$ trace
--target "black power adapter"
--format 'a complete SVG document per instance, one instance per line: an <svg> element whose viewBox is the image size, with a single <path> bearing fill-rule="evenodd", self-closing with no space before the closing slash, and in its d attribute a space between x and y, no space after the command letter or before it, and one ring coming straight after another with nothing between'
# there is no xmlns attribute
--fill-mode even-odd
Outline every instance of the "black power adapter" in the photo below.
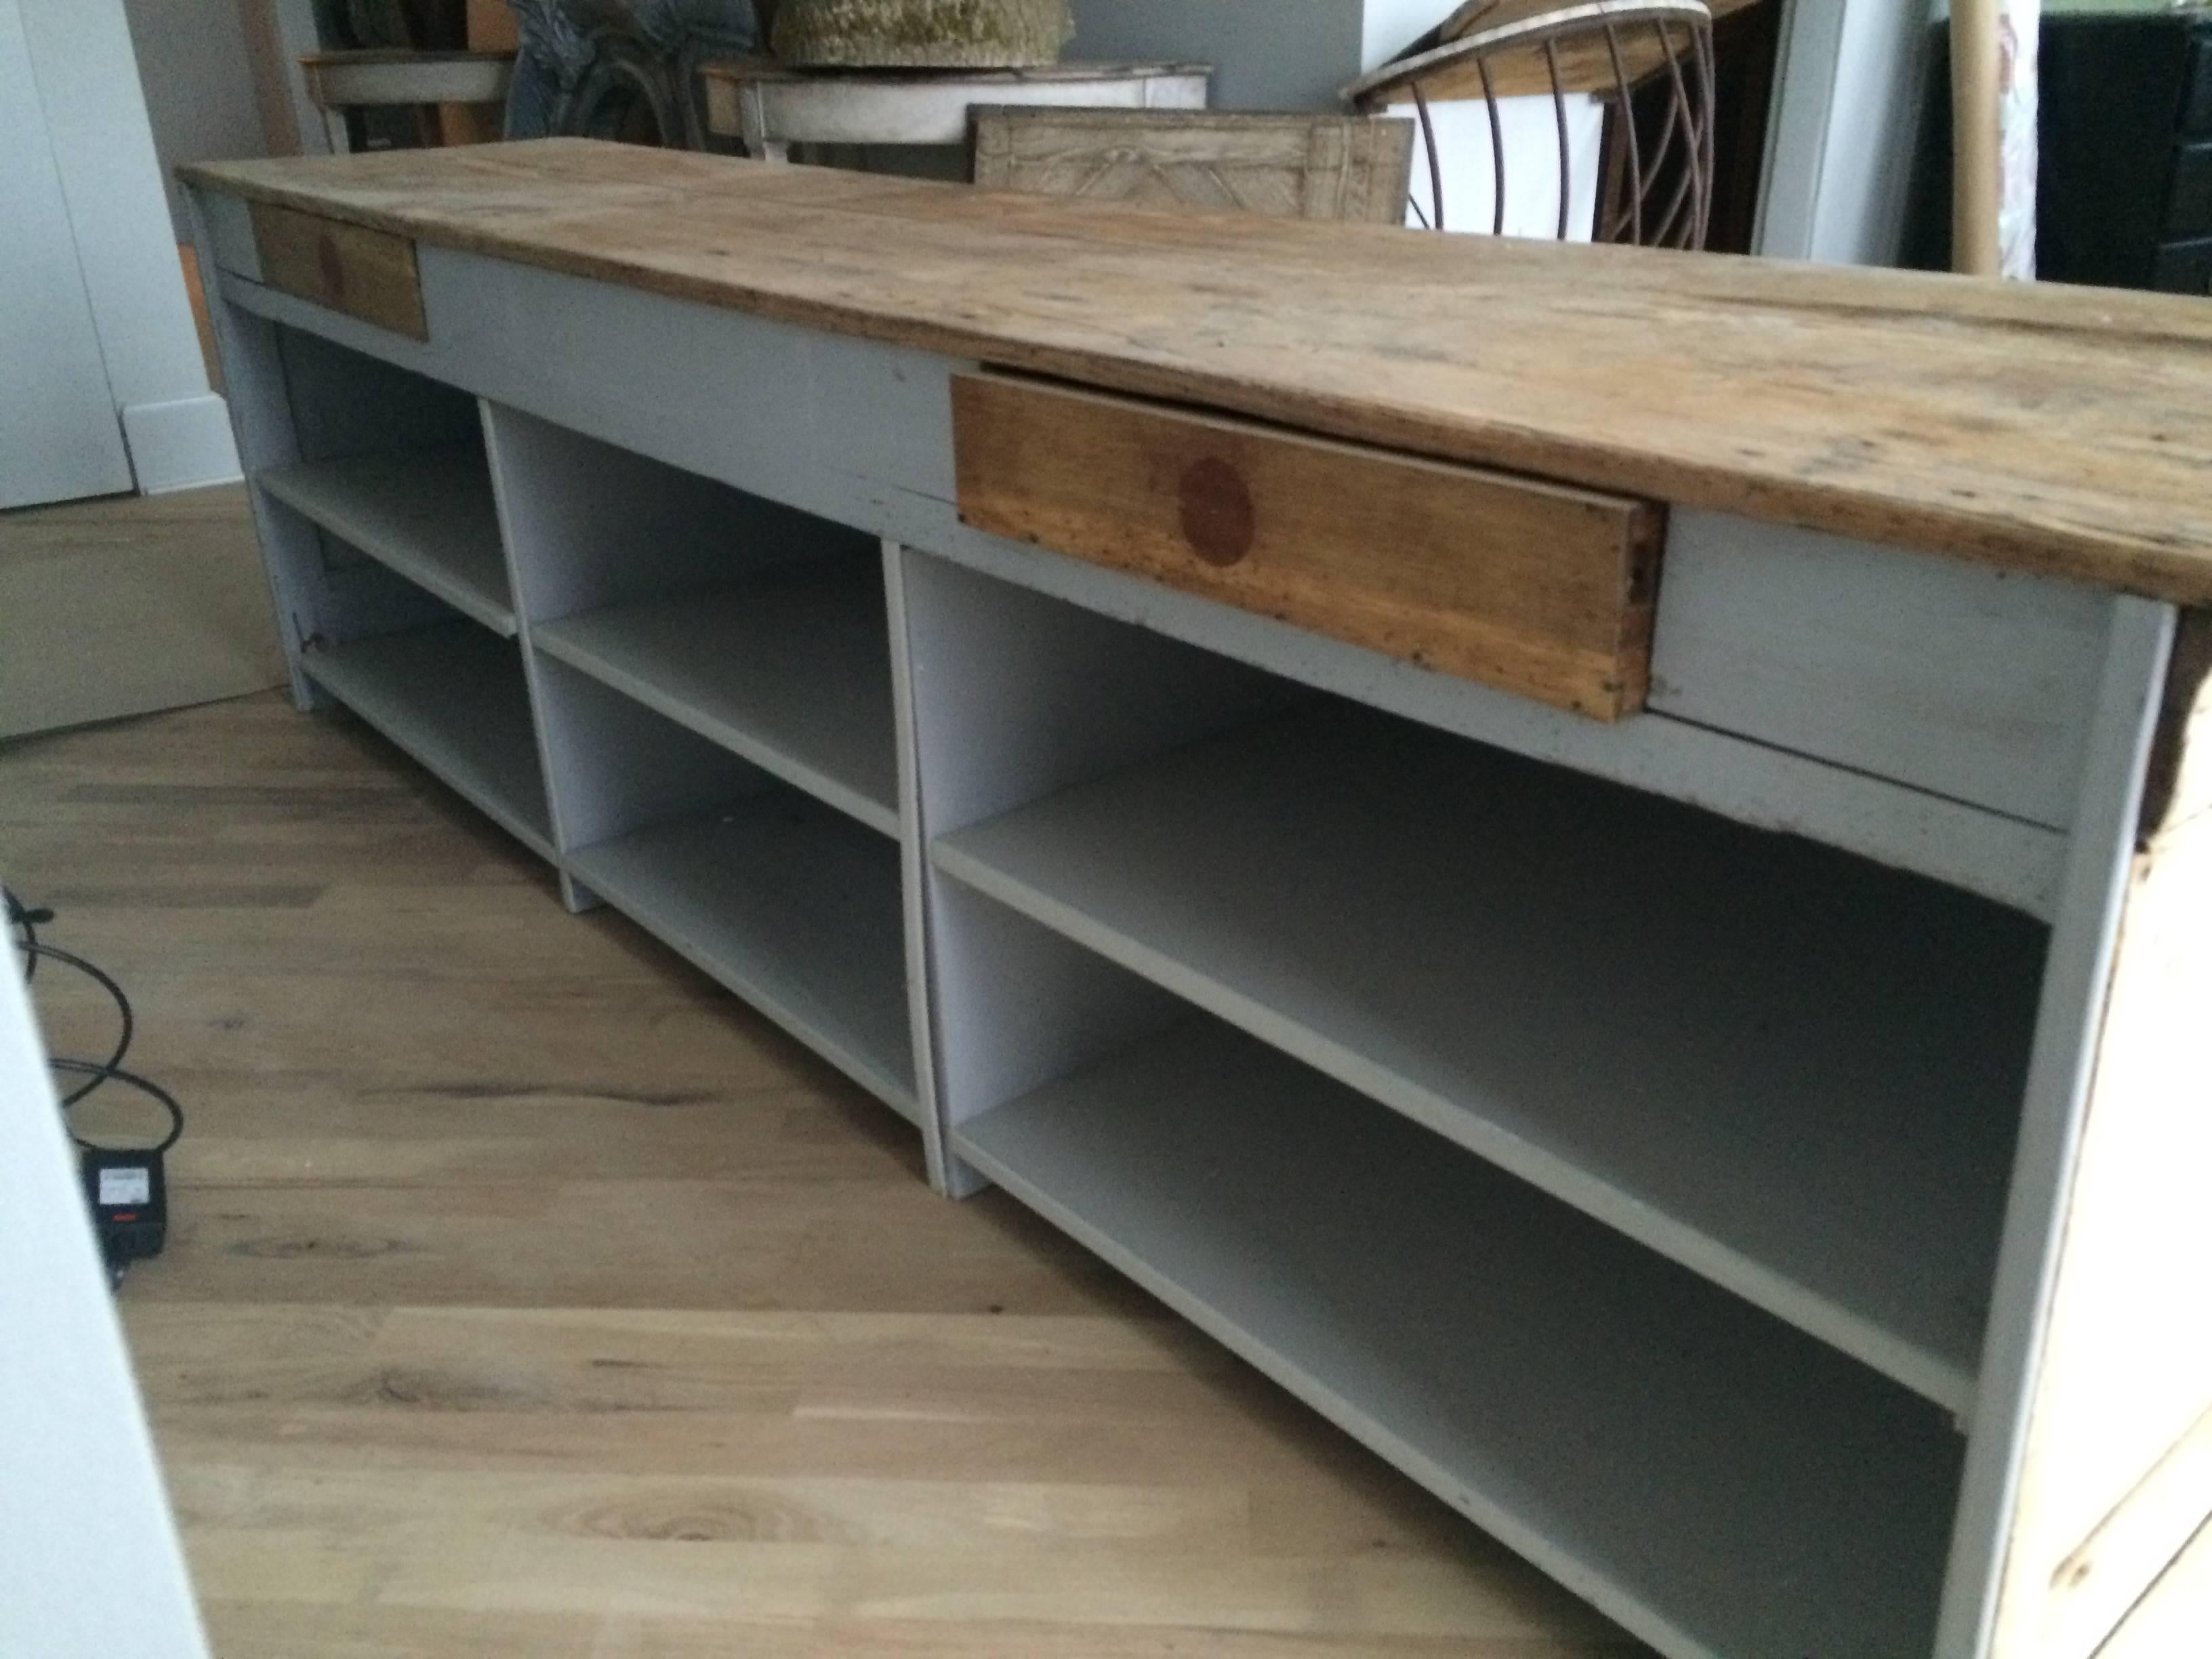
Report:
<svg viewBox="0 0 2212 1659"><path fill-rule="evenodd" d="M118 1280L131 1262L159 1255L166 1243L167 1218L166 1183L161 1151L120 1151L88 1147L82 1151L81 1168L97 1235L112 1278Z"/></svg>

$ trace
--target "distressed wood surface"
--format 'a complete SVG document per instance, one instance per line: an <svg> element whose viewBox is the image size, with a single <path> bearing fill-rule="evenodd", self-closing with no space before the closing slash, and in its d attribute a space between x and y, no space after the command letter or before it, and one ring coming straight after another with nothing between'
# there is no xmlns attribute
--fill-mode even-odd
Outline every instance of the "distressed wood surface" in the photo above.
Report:
<svg viewBox="0 0 2212 1659"><path fill-rule="evenodd" d="M775 318L1127 391L1183 398L1334 435L1921 548L2185 602L2212 601L2212 309L2185 298L1608 247L1594 248L1238 216L1171 214L573 140L433 151L212 164L184 169L193 182L453 246Z"/></svg>
<svg viewBox="0 0 2212 1659"><path fill-rule="evenodd" d="M2212 1153L2202 1023L2212 999L2212 820L2205 775L2212 754L2212 616L2185 617L2161 710L2137 852L2134 860L2037 1382L1998 1607L1996 1652L2030 1659L2087 1659L2212 1513L2212 1322L2205 1317L2207 1280L2212 1280L2212 1218L2203 1190Z"/></svg>
<svg viewBox="0 0 2212 1659"><path fill-rule="evenodd" d="M805 66L874 67L899 65L1011 67L1048 64L1055 62L1076 27L1068 0L781 0L771 30L775 54L786 62Z"/></svg>
<svg viewBox="0 0 2212 1659"><path fill-rule="evenodd" d="M1397 658L1610 720L1640 708L1647 686L1661 514L1645 503L1480 472L1003 377L958 376L952 386L958 504L964 522L1312 629Z"/></svg>
<svg viewBox="0 0 2212 1659"><path fill-rule="evenodd" d="M271 286L418 340L429 338L413 242L405 236L258 201L251 209L253 235L263 279Z"/></svg>
<svg viewBox="0 0 2212 1659"><path fill-rule="evenodd" d="M1405 217L1415 129L1412 121L1342 117L1169 111L1067 110L981 106L973 110L974 182L979 186L1160 208L1260 212L1308 219L1401 224Z"/></svg>

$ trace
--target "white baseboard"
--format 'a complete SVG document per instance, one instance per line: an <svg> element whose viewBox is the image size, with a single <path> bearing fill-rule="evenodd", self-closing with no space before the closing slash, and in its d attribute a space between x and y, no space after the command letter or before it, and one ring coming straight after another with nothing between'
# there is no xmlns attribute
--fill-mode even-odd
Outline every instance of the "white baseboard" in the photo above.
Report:
<svg viewBox="0 0 2212 1659"><path fill-rule="evenodd" d="M210 393L191 398L124 407L120 412L124 435L140 493L150 495L234 481L242 476L225 402L220 395Z"/></svg>

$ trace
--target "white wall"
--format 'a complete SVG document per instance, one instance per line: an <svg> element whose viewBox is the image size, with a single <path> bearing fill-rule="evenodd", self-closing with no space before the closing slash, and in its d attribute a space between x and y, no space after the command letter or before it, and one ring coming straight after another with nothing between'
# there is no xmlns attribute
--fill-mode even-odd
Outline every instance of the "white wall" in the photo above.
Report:
<svg viewBox="0 0 2212 1659"><path fill-rule="evenodd" d="M1558 236L1561 176L1555 111L1548 96L1498 100L1499 130L1505 161L1505 210L1502 229L1505 235L1550 240ZM1488 234L1494 226L1497 183L1487 106L1479 100L1431 103L1430 110L1443 174L1446 231ZM1568 98L1567 240L1588 241L1592 236L1601 157L1604 113L1594 98L1577 94ZM1425 149L1417 140L1411 193L1420 216L1433 214L1434 192ZM1419 113L1411 103L1391 106L1389 114L1411 119ZM1422 222L1409 209L1409 222Z"/></svg>
<svg viewBox="0 0 2212 1659"><path fill-rule="evenodd" d="M1091 60L1171 59L1215 64L1212 103L1224 109L1336 109L1338 90L1361 72L1366 5L1363 0L1073 0L1078 32L1069 55ZM1451 10L1451 0L1436 8L1435 21ZM1414 0L1387 0L1400 9Z"/></svg>
<svg viewBox="0 0 2212 1659"><path fill-rule="evenodd" d="M173 171L181 163L259 156L269 153L254 85L252 60L238 0L123 0L135 50L161 174L169 195L173 238L181 242L191 239L186 205Z"/></svg>
<svg viewBox="0 0 2212 1659"><path fill-rule="evenodd" d="M211 394L183 282L178 249L122 0L21 0L22 21L109 381L139 488L150 493L237 477L235 451L222 401Z"/></svg>
<svg viewBox="0 0 2212 1659"><path fill-rule="evenodd" d="M128 490L131 477L39 94L17 0L0 0L0 509Z"/></svg>
<svg viewBox="0 0 2212 1659"><path fill-rule="evenodd" d="M0 965L0 1646L10 1659L206 1659L207 1650L143 1412L12 949Z"/></svg>
<svg viewBox="0 0 2212 1659"><path fill-rule="evenodd" d="M1401 55L1413 40L1437 27L1457 5L1454 0L1366 0L1362 23L1360 66L1363 73Z"/></svg>
<svg viewBox="0 0 2212 1659"><path fill-rule="evenodd" d="M1788 5L1769 156L1766 191L1755 246L1764 254L1843 264L1894 264L1901 240L1929 58L1930 9L1925 0L1778 0Z"/></svg>

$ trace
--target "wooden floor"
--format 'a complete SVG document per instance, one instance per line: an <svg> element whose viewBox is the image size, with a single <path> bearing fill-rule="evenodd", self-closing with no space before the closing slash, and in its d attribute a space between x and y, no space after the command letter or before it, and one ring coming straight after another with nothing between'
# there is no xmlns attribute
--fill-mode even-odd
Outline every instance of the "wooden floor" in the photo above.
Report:
<svg viewBox="0 0 2212 1659"><path fill-rule="evenodd" d="M278 684L285 677L244 484L236 483L152 496L125 495L0 513L0 738L228 697Z"/></svg>
<svg viewBox="0 0 2212 1659"><path fill-rule="evenodd" d="M544 869L359 726L262 696L0 749L0 875L61 915L52 935L119 975L138 1006L137 1065L175 1090L191 1116L173 1164L171 1249L126 1280L122 1303L220 1659L793 1659L875 1654L905 1659L1578 1659L1641 1651L1435 1502L996 1193L958 1206L928 1192L911 1130L616 916L568 917ZM94 1053L107 1033L94 997L41 976L40 1010L58 1050Z"/></svg>

